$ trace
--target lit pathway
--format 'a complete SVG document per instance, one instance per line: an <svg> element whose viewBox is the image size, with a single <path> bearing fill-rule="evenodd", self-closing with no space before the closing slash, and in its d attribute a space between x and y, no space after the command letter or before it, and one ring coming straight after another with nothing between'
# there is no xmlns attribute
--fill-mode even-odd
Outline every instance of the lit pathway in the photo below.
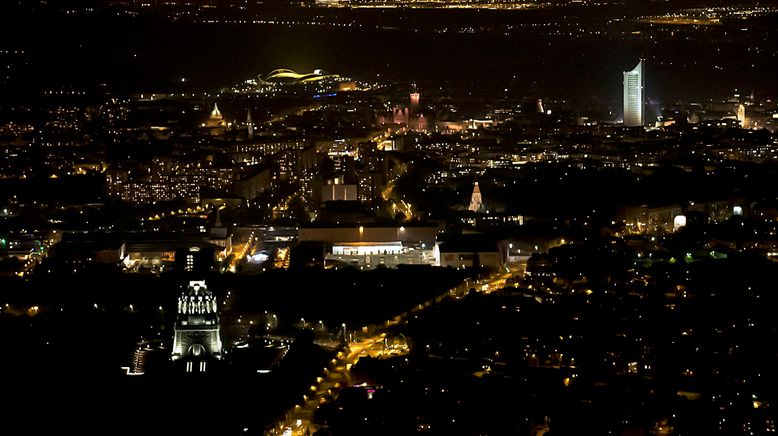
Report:
<svg viewBox="0 0 778 436"><path fill-rule="evenodd" d="M496 273L486 279L474 282L466 281L462 284L433 299L427 301L379 325L364 327L361 332L354 332L354 334L365 334L369 336L351 342L330 361L329 367L323 368L322 373L310 387L307 393L301 397L301 402L285 413L284 417L269 430L266 435L302 436L313 434L317 429L313 421L314 415L318 407L326 402L328 397L335 397L340 388L348 385L351 367L357 363L362 356L381 356L384 352L384 340L387 334L381 330L407 322L410 318L426 308L452 298L462 298L472 288L479 292L489 293L507 286L509 280L523 273L523 267L506 273Z"/></svg>

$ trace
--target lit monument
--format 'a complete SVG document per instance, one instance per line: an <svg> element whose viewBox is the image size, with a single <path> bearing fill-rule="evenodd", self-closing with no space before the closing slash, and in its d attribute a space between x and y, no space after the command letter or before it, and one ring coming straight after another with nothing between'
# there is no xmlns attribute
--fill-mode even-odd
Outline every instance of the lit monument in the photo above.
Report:
<svg viewBox="0 0 778 436"><path fill-rule="evenodd" d="M173 360L181 359L187 361L187 372L191 372L196 361L199 372L204 372L206 358L221 358L222 344L220 337L220 329L216 298L207 288L204 281L190 281L187 289L183 291L178 300L177 318L174 330Z"/></svg>

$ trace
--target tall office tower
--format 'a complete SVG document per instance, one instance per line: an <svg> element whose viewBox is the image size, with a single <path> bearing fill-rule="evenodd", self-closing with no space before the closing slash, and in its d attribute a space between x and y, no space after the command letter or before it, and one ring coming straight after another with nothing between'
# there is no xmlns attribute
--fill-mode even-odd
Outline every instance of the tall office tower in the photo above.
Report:
<svg viewBox="0 0 778 436"><path fill-rule="evenodd" d="M635 68L629 71L623 73L623 102L624 118L623 122L624 126L640 126L644 125L644 87L643 60L641 60Z"/></svg>

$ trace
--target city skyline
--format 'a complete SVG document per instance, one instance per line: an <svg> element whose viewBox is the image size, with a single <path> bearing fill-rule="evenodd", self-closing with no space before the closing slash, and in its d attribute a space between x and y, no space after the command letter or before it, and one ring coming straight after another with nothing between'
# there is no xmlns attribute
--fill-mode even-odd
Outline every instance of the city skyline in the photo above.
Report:
<svg viewBox="0 0 778 436"><path fill-rule="evenodd" d="M655 2L566 1L526 2L366 0L18 1L0 3L0 331L6 352L0 362L6 404L3 435L74 432L80 434L357 435L771 435L777 430L778 296L778 93L778 1L690 0Z"/></svg>

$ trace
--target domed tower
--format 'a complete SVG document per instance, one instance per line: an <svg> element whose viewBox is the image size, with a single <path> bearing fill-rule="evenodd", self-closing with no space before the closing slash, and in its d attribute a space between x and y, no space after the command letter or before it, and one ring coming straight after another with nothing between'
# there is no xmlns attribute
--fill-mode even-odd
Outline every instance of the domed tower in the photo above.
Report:
<svg viewBox="0 0 778 436"><path fill-rule="evenodd" d="M209 117L201 126L207 130L211 136L220 136L226 134L227 129L229 126L224 117L219 109L217 104L215 103Z"/></svg>
<svg viewBox="0 0 778 436"><path fill-rule="evenodd" d="M205 372L206 362L209 358L221 358L222 347L216 297L207 288L204 281L190 281L188 287L182 293L178 300L177 318L174 330L173 360L182 359L186 361L186 372Z"/></svg>

